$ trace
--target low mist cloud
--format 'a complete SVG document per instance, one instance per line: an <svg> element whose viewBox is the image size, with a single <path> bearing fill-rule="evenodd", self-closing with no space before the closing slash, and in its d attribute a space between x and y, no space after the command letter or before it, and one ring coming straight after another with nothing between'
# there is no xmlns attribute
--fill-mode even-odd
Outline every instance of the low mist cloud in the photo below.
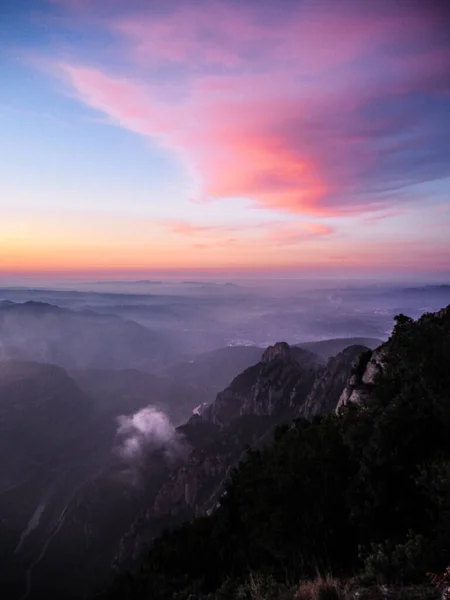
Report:
<svg viewBox="0 0 450 600"><path fill-rule="evenodd" d="M119 440L116 451L123 460L134 464L139 462L147 455L152 452L161 452L166 460L171 463L183 457L186 452L186 445L183 439L172 424L166 414L155 408L149 406L131 415L117 417L118 426L117 435Z"/></svg>

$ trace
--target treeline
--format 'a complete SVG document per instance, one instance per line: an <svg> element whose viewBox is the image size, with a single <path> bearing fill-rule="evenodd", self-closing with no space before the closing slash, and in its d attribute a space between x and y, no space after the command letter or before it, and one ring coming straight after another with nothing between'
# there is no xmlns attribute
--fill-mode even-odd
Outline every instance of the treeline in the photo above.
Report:
<svg viewBox="0 0 450 600"><path fill-rule="evenodd" d="M219 508L212 515L196 519L159 537L145 554L137 571L120 576L107 594L108 598L167 600L195 598L235 598L237 587L252 573L270 577L277 581L292 581L313 577L319 572L339 577L359 576L395 583L423 581L426 571L442 571L450 562L450 307L435 315L426 314L416 322L399 314L392 336L386 346L386 362L364 406L349 406L342 413L308 421L302 420L277 428L272 446L258 451L249 451L247 459L233 471Z"/></svg>

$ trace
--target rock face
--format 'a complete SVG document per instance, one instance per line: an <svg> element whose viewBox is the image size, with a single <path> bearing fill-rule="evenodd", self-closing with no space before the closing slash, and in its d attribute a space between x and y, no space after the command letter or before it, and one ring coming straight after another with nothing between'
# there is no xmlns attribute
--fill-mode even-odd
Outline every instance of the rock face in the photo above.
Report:
<svg viewBox="0 0 450 600"><path fill-rule="evenodd" d="M206 408L201 415L194 415L188 423L178 429L184 436L191 448L186 461L171 473L159 490L152 505L137 520L129 535L124 538L117 561L120 565L139 553L139 548L159 531L162 526L173 525L197 515L206 514L214 509L223 491L223 486L231 468L244 457L246 447L260 447L271 442L273 429L279 424L300 416L308 418L334 410L358 356L368 350L363 346L351 346L327 362L308 351L280 342L268 348L263 354L260 361L237 376L226 389L218 394L214 403Z"/></svg>
<svg viewBox="0 0 450 600"><path fill-rule="evenodd" d="M389 340L374 350L363 354L361 358L350 377L340 397L336 408L337 412L350 403L361 404L369 401L378 376L387 371L389 366L395 363L396 357L402 353L402 348L397 345L403 336L397 334L408 330L414 322L411 318L399 314L396 318L397 323ZM424 313L417 322L426 325L440 323L440 327L446 325L450 319L450 305L435 313Z"/></svg>
<svg viewBox="0 0 450 600"><path fill-rule="evenodd" d="M376 378L383 370L389 346L388 342L375 350L361 355L359 362L355 367L338 401L336 408L337 412L345 406L352 403L361 404L367 400L374 385Z"/></svg>
<svg viewBox="0 0 450 600"><path fill-rule="evenodd" d="M268 363L275 359L283 359L290 360L294 353L295 348L291 349L289 345L285 342L279 342L274 345L267 348L262 355L261 362Z"/></svg>
<svg viewBox="0 0 450 600"><path fill-rule="evenodd" d="M204 419L221 426L227 426L238 417L245 415L256 415L283 418L295 414L295 409L305 401L307 395L312 388L323 361L315 355L299 348L291 347L286 342L280 342L268 348L263 354L260 362L246 370L235 378L228 388L218 394L215 403L206 409L203 414Z"/></svg>
<svg viewBox="0 0 450 600"><path fill-rule="evenodd" d="M340 400L341 396L349 378L352 374L362 355L368 351L367 347L358 345L354 345L347 348L334 357L330 358L321 375L316 378L312 390L308 395L305 402L301 407L299 413L304 418L310 419L314 416L327 414L334 410Z"/></svg>

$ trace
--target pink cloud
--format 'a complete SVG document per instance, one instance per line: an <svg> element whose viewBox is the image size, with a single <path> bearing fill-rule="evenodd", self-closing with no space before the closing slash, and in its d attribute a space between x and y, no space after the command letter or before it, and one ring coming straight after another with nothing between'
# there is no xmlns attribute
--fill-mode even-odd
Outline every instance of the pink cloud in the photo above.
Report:
<svg viewBox="0 0 450 600"><path fill-rule="evenodd" d="M274 64L295 64L297 74L310 73L311 69L327 69L359 56L369 47L380 42L380 37L393 36L398 40L410 36L413 30L422 30L424 25L424 12L410 9L407 15L402 11L383 10L380 2L377 10L376 5L368 3L358 8L357 4L343 3L340 10L336 10L332 4L319 6L314 0L306 0L294 8L287 6L264 14L259 3L248 2L231 6L225 0L177 4L161 12L141 10L137 13L109 19L109 27L124 36L134 56L147 65L164 60L182 64L189 69L197 70L208 64L218 64L230 68L241 68L249 64L265 65L270 70ZM77 4L87 0L66 0Z"/></svg>
<svg viewBox="0 0 450 600"><path fill-rule="evenodd" d="M113 123L150 138L176 152L202 183L196 202L225 197L247 197L260 207L302 214L328 215L366 211L390 205L393 195L383 195L383 190L437 177L446 165L438 165L431 174L425 159L418 164L413 154L425 146L430 147L440 128L430 120L421 122L414 110L398 112L397 105L406 95L427 89L439 95L448 88L441 77L450 61L450 53L442 48L423 50L433 31L437 18L417 9L407 12L387 10L393 3L380 2L350 12L318 11L315 3L308 1L275 24L260 15L252 3L232 8L223 2L205 6L181 4L176 11L151 14L147 11L106 20L106 27L125 40L125 53L135 61L136 76L113 76L103 68L61 64L61 71L82 101L107 115ZM169 82L157 73L169 63L176 69ZM89 2L71 0L88 11ZM406 44L404 53L396 53L401 44ZM370 62L375 52L377 63ZM360 66L362 57L369 61Z"/></svg>
<svg viewBox="0 0 450 600"><path fill-rule="evenodd" d="M113 122L139 134L160 136L170 132L173 126L169 119L169 115L164 113L161 107L151 105L151 99L147 89L141 84L128 79L113 78L94 68L84 68L68 65L60 65L60 68L82 100L90 106L106 114Z"/></svg>
<svg viewBox="0 0 450 600"><path fill-rule="evenodd" d="M289 246L300 244L304 242L318 238L331 236L334 232L334 229L327 225L315 223L291 223L293 224L280 225L273 227L266 235L267 241L276 245Z"/></svg>
<svg viewBox="0 0 450 600"><path fill-rule="evenodd" d="M215 226L200 225L191 223L184 221L177 221L179 222L169 223L166 225L167 229L172 233L184 236L195 236L199 234L205 234L217 232L218 230L223 231L223 228Z"/></svg>
<svg viewBox="0 0 450 600"><path fill-rule="evenodd" d="M301 245L306 242L316 239L330 236L335 233L334 229L328 225L320 223L303 221L262 223L253 225L238 224L234 225L201 225L185 221L169 221L160 224L171 233L186 238L194 238L196 242L193 247L198 248L203 247L226 246L230 244L236 244L247 250L253 247L260 247L266 249L270 247Z"/></svg>
<svg viewBox="0 0 450 600"><path fill-rule="evenodd" d="M215 198L237 196L248 196L266 207L303 212L309 212L323 193L324 187L315 168L301 152L293 151L285 145L283 137L277 131L277 114L281 109L286 117L294 109L293 102L271 101L255 106L251 98L240 101L224 98L219 102L213 93L212 102L203 88L194 92L195 100L175 107L156 100L148 87L131 80L110 77L98 69L86 68L69 65L60 65L61 69L81 99L92 107L103 112L114 122L121 126L146 136L154 137L161 143L181 152L185 159L203 178L203 195Z"/></svg>
<svg viewBox="0 0 450 600"><path fill-rule="evenodd" d="M112 27L127 38L136 56L146 61L159 61L163 59L175 62L190 63L199 61L204 62L220 63L229 66L236 66L240 61L238 47L244 36L249 36L252 40L260 31L247 20L242 21L239 13L228 10L224 3L211 2L208 10L187 5L179 7L177 11L169 15L142 15L138 18L129 18L116 22ZM213 12L215 19L210 19Z"/></svg>
<svg viewBox="0 0 450 600"><path fill-rule="evenodd" d="M364 219L364 222L370 224L376 223L380 221L383 221L387 219L404 216L405 213L406 212L398 209L393 209L384 211L370 215Z"/></svg>

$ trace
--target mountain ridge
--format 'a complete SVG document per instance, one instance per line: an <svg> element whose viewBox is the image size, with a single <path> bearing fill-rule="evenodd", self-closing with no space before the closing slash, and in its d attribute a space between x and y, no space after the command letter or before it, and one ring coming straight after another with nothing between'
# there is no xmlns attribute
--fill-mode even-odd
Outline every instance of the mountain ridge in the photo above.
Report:
<svg viewBox="0 0 450 600"><path fill-rule="evenodd" d="M117 569L132 563L139 551L163 526L174 525L192 517L211 513L223 493L223 486L233 467L243 458L248 447L257 447L269 444L276 426L299 416L303 405L309 399L309 412L311 416L322 411L322 407L314 407L313 403L319 392L312 396L316 380L328 383L328 390L338 385L338 390L333 396L337 401L345 384L345 377L329 383L327 373L333 363L333 358L326 362L323 358L296 346L290 346L284 341L269 347L262 353L260 362L246 369L235 377L226 389L218 393L215 402L205 408L201 415L196 415L178 429L188 440L191 448L186 461L171 473L156 495L153 505L145 510L137 519L131 530L123 538L115 563ZM369 349L355 345L349 352L343 352L337 359L340 366L350 370L358 354Z"/></svg>
<svg viewBox="0 0 450 600"><path fill-rule="evenodd" d="M8 359L13 358L58 364L65 368L137 368L150 369L160 365L169 357L175 356L173 349L163 341L162 336L136 323L115 315L98 314L93 311L80 311L59 307L48 303L31 300L21 303L9 303L0 305L0 358Z"/></svg>
<svg viewBox="0 0 450 600"><path fill-rule="evenodd" d="M141 568L124 578L120 577L104 597L159 600L180 599L214 600L221 598L250 597L257 575L269 582L276 598L294 598L296 594L282 596L286 578L301 580L332 568L333 575L345 578L358 574L367 581L399 584L421 581L426 571L442 572L447 564L450 539L450 445L448 431L450 424L450 306L440 311L424 315L415 321L400 314L388 341L375 351L366 350L352 361L350 379L355 376L367 388L365 397L323 417L299 418L276 429L272 444L249 450L245 460L229 473L228 480L214 510L163 533L140 554Z"/></svg>

